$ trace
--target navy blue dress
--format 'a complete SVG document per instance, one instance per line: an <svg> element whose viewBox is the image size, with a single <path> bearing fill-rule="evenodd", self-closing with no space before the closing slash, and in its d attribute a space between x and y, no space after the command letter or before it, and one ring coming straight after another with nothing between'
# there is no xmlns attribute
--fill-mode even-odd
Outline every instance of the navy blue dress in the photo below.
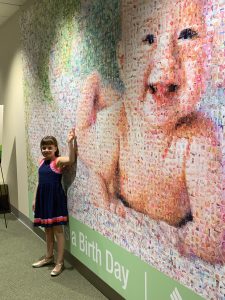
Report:
<svg viewBox="0 0 225 300"><path fill-rule="evenodd" d="M68 221L67 199L61 183L62 175L61 169L56 167L56 160L52 161L43 159L40 164L39 171L38 170L39 179L37 191L36 196L35 210L34 219L34 226L50 227L58 225L65 225Z"/></svg>

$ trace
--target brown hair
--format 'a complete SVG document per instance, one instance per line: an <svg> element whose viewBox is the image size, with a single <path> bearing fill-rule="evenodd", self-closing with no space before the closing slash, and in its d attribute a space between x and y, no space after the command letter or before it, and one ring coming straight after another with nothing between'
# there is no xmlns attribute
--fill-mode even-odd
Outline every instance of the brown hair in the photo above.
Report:
<svg viewBox="0 0 225 300"><path fill-rule="evenodd" d="M46 136L43 138L42 139L40 143L40 148L41 150L42 146L49 145L55 145L53 146L57 147L57 149L55 153L55 156L58 157L59 157L59 154L58 143L55 137L53 136Z"/></svg>

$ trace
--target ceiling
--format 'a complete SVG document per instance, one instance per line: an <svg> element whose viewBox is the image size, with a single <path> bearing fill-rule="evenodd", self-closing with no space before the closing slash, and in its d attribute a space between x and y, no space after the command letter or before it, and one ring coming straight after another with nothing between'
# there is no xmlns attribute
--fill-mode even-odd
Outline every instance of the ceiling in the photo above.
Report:
<svg viewBox="0 0 225 300"><path fill-rule="evenodd" d="M16 12L27 0L4 0L2 1L0 0L0 26Z"/></svg>

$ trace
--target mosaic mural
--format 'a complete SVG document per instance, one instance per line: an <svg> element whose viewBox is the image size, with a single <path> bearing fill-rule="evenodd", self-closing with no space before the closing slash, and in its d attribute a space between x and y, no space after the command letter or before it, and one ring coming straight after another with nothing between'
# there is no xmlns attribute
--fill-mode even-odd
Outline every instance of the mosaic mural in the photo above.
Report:
<svg viewBox="0 0 225 300"><path fill-rule="evenodd" d="M28 155L29 190L33 192L37 176L37 162L40 155L39 142L45 134L57 136L62 154L66 152L66 135L69 128L76 126L79 155L76 174L74 167L66 171L64 180L67 190L70 215L79 220L166 274L208 299L225 299L225 180L224 176L225 132L225 79L224 51L225 47L225 1L203 0L150 1L146 0L112 0L50 1L39 1L22 15L21 24L23 41L24 77Z"/></svg>

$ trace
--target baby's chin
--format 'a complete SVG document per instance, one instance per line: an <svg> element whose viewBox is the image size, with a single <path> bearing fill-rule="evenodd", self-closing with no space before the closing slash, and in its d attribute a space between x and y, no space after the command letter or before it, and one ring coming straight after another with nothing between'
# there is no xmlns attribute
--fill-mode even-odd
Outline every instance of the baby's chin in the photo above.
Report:
<svg viewBox="0 0 225 300"><path fill-rule="evenodd" d="M169 116L162 116L148 115L144 114L145 122L146 120L150 127L150 128L155 129L163 130L164 131L168 131L168 130L176 127L177 119Z"/></svg>
<svg viewBox="0 0 225 300"><path fill-rule="evenodd" d="M187 107L188 99L182 99L178 98L172 103L168 103L160 106L156 104L156 103L150 95L144 99L146 100L140 102L140 111L144 118L151 127L158 128L172 129L176 127L177 123L179 123L180 119L183 119L191 114L196 111L196 104L199 101L192 101ZM181 104L184 103L185 105Z"/></svg>
<svg viewBox="0 0 225 300"><path fill-rule="evenodd" d="M144 102L144 104L142 108L142 114L145 120L146 120L150 127L155 128L167 129L173 127L175 127L177 122L179 118L179 114L176 113L176 109L172 108L174 107L170 107L156 108L155 106L151 106L148 102Z"/></svg>

